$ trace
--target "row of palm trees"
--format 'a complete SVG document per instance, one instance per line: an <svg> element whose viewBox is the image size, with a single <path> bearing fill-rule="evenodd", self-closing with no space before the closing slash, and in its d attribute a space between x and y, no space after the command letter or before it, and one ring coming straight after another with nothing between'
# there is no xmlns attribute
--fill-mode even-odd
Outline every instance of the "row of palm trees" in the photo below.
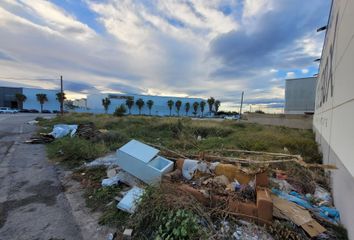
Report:
<svg viewBox="0 0 354 240"><path fill-rule="evenodd" d="M194 102L192 105L193 110L194 110L193 114L196 115L199 107L203 118L203 116L205 109L206 104L208 104L210 113L213 112L213 107L215 112L218 112L221 103L219 100L215 100L212 96L206 102L202 100L201 102ZM141 98L137 99L135 103L133 97L128 97L126 100L125 104L129 110L129 114L131 114L131 110L134 105L134 103L137 105L139 111L139 115L141 115L141 111L144 105L145 105L145 101ZM170 115L171 117L172 113L172 109L174 105L177 111L177 115L180 116L180 113L182 105L182 101L178 100L175 102L171 99L167 101L167 105L169 109ZM108 112L109 104L110 106L111 102L109 98L105 98L101 100L106 114ZM149 115L151 115L151 111L154 104L154 100L147 100L146 104L149 110ZM190 110L191 106L191 105L188 101L184 105L184 109L187 116Z"/></svg>
<svg viewBox="0 0 354 240"><path fill-rule="evenodd" d="M47 94L41 93L37 93L39 94L36 94L37 101L40 103L41 111L42 113L43 109L43 106L48 100ZM23 106L23 103L27 100L27 96L21 93L16 93L15 96L16 100L18 104L18 106ZM60 103L64 101L66 99L65 94L65 93L58 92L57 94L56 92L56 98L59 102Z"/></svg>

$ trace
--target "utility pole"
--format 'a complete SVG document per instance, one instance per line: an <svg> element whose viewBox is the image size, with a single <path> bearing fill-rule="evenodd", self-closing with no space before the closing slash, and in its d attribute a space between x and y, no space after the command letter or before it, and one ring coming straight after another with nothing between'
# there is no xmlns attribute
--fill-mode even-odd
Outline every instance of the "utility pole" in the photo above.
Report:
<svg viewBox="0 0 354 240"><path fill-rule="evenodd" d="M60 110L62 117L64 113L63 106L64 99L63 86L63 78L61 75L60 77L61 93L60 106Z"/></svg>
<svg viewBox="0 0 354 240"><path fill-rule="evenodd" d="M239 113L240 117L241 120L242 114L242 108L243 102L244 92L242 91L241 100L240 109Z"/></svg>

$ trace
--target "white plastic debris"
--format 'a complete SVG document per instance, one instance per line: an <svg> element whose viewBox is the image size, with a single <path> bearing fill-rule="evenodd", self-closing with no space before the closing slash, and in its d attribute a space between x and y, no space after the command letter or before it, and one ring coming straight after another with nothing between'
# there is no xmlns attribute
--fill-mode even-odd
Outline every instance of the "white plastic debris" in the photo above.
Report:
<svg viewBox="0 0 354 240"><path fill-rule="evenodd" d="M210 169L211 170L215 169L215 168L217 164L209 164L205 162L194 160L189 159L185 159L182 168L182 174L187 180L191 180L193 177L196 170L197 170L204 173L211 173Z"/></svg>
<svg viewBox="0 0 354 240"><path fill-rule="evenodd" d="M31 121L26 122L31 125L35 125L38 124L39 121L35 120L31 120Z"/></svg>
<svg viewBox="0 0 354 240"><path fill-rule="evenodd" d="M270 178L270 181L278 185L279 186L279 190L280 190L287 193L292 192L290 191L295 190L293 186L291 185L285 180L278 179L274 178Z"/></svg>
<svg viewBox="0 0 354 240"><path fill-rule="evenodd" d="M54 125L53 130L50 134L56 138L61 138L70 134L71 138L72 137L75 135L78 125L74 125L60 124L56 124L58 125Z"/></svg>
<svg viewBox="0 0 354 240"><path fill-rule="evenodd" d="M163 174L167 173L173 170L173 162L169 160L158 155L159 150L154 148L150 146L135 140L132 140L117 150L117 163L121 168L148 184L154 184L160 182L162 178Z"/></svg>
<svg viewBox="0 0 354 240"><path fill-rule="evenodd" d="M117 157L115 153L111 153L113 154L106 155L106 156L95 159L95 160L88 163L85 163L85 167L90 167L105 166L109 167L110 166L118 166L117 163Z"/></svg>
<svg viewBox="0 0 354 240"><path fill-rule="evenodd" d="M331 194L325 189L319 186L316 186L315 192L313 196L317 199L321 200L321 205L330 205L332 201Z"/></svg>
<svg viewBox="0 0 354 240"><path fill-rule="evenodd" d="M103 179L101 183L102 186L105 187L116 185L120 182L120 176L116 175L117 176L114 176L110 178Z"/></svg>
<svg viewBox="0 0 354 240"><path fill-rule="evenodd" d="M134 212L136 208L136 204L137 202L143 194L144 192L144 190L138 187L134 187L130 190L129 190L119 203L117 204L117 208L123 211L130 213L134 213Z"/></svg>

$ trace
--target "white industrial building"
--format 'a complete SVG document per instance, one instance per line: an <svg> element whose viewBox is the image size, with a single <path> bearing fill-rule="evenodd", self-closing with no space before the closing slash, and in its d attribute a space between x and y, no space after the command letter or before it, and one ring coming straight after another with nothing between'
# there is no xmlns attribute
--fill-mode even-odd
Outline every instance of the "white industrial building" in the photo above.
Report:
<svg viewBox="0 0 354 240"><path fill-rule="evenodd" d="M48 100L43 105L43 110L49 110L51 111L60 109L60 105L56 95L60 90L51 90L43 89L29 88L7 87L0 87L0 107L8 107L18 109L35 109L39 111L41 110L40 104L37 99L36 94L46 94ZM16 99L16 93L20 93L26 96L27 100L23 102L22 106L20 106Z"/></svg>
<svg viewBox="0 0 354 240"><path fill-rule="evenodd" d="M309 77L307 78L286 79L285 84L285 103L284 114L313 114L315 109L315 95L316 91L317 77Z"/></svg>
<svg viewBox="0 0 354 240"><path fill-rule="evenodd" d="M323 162L326 164L335 164L338 169L331 171L331 179L332 189L334 196L334 202L341 214L341 220L348 230L349 239L354 239L354 172L354 37L354 1L350 0L333 0L320 64L320 69L317 83L314 120L314 129L316 133L316 138L319 144L323 154Z"/></svg>
<svg viewBox="0 0 354 240"><path fill-rule="evenodd" d="M154 103L151 110L151 115L164 116L170 115L170 110L167 104L168 101L171 100L175 103L179 99L182 103L179 114L182 116L188 115L189 116L194 116L193 103L198 101L199 105L202 100L206 102L204 110L204 115L209 115L209 108L207 103L205 99L197 98L174 97L158 96L147 95L129 94L117 94L103 93L101 94L92 94L87 96L87 107L89 112L98 113L104 113L104 108L102 104L102 99L109 98L111 102L108 109L108 113L113 113L117 107L119 107L122 103L126 108L128 113L129 111L126 105L126 101L130 96L133 100L134 104L131 110L131 114L139 114L139 110L137 104L136 106L136 101L141 98L145 104L141 110L141 114L148 115L150 114L150 112L146 102L151 99ZM179 115L174 103L171 111L171 115L175 116ZM187 115L185 109L185 103L190 102L190 109ZM200 117L201 113L200 105L195 115Z"/></svg>

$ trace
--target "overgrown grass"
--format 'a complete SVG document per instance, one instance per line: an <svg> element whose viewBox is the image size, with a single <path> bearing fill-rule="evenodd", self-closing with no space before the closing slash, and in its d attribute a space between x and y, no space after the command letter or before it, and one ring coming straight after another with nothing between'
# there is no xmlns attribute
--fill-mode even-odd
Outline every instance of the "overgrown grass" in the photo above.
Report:
<svg viewBox="0 0 354 240"><path fill-rule="evenodd" d="M58 140L48 145L49 156L54 157L62 161L67 162L72 161L75 165L84 161L89 160L102 155L111 150L115 150L131 139L135 139L160 145L183 152L189 153L210 150L229 148L260 151L283 152L285 148L292 154L299 154L303 156L305 161L318 163L321 159L312 131L308 130L286 128L286 127L269 126L247 123L241 123L233 121L225 121L219 122L207 120L203 121L192 120L188 118L168 118L141 116L137 116L115 117L103 114L97 115L85 113L74 113L48 120L42 119L39 124L50 128L55 124L60 123L75 124L93 122L98 129L105 129L109 132L100 135L96 140L92 142L75 138L65 138ZM197 141L199 135L203 140Z"/></svg>

